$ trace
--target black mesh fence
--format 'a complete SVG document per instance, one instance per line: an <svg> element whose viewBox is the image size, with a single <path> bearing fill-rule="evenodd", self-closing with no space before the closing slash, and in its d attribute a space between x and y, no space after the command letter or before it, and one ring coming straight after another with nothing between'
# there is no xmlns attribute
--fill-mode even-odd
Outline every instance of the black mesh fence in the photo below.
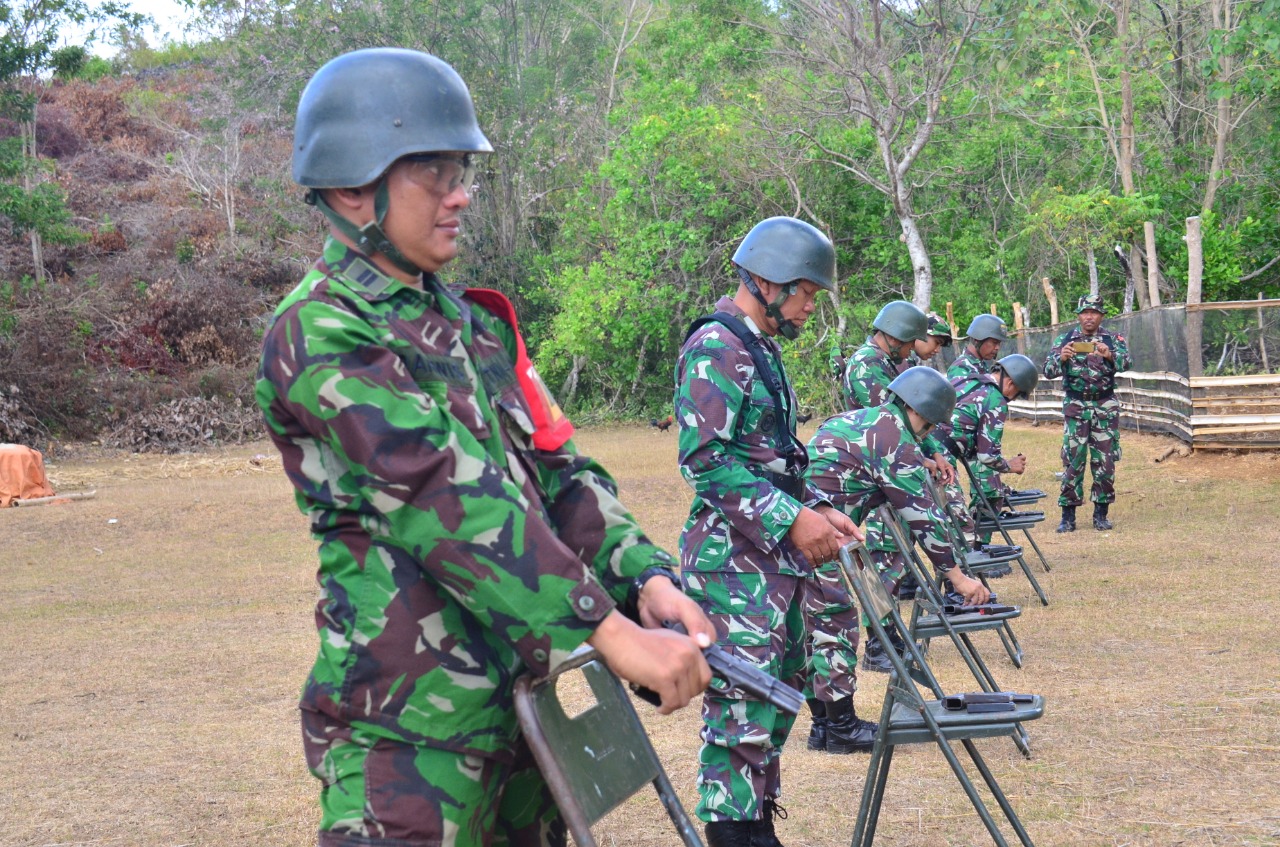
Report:
<svg viewBox="0 0 1280 847"><path fill-rule="evenodd" d="M1124 337L1132 360L1130 368L1117 376L1116 393L1122 404L1122 425L1131 429L1169 433L1188 441L1202 442L1201 432L1213 436L1215 447L1238 442L1243 446L1256 446L1280 436L1280 383L1274 375L1280 374L1280 300L1249 302L1213 303L1190 307L1179 305L1108 317L1104 326ZM1020 331L1003 346L1001 354L1016 352L1029 356L1041 370L1056 338L1076 325L1072 322ZM1010 404L1015 416L1036 420L1061 420L1062 380L1042 380L1033 397ZM1249 413L1223 406L1214 394L1248 395ZM941 352L935 362L944 370L964 347L962 342ZM1234 412L1230 420L1222 420L1222 411Z"/></svg>

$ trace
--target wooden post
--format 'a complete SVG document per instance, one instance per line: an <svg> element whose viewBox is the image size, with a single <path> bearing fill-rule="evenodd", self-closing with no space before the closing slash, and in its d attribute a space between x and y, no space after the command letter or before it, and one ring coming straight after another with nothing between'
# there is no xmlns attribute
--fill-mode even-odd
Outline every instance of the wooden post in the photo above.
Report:
<svg viewBox="0 0 1280 847"><path fill-rule="evenodd" d="M1186 327L1186 337L1188 357L1188 369L1190 378L1203 376L1202 342L1203 336L1203 313L1193 308L1202 302L1203 255L1202 248L1201 217L1193 216L1186 219L1186 240L1188 256L1188 275Z"/></svg>
<svg viewBox="0 0 1280 847"><path fill-rule="evenodd" d="M1058 314L1058 306L1056 290L1050 282L1050 277L1042 277L1042 286L1050 307L1050 326L1057 325L1059 321Z"/></svg>
<svg viewBox="0 0 1280 847"><path fill-rule="evenodd" d="M947 321L951 329L953 336L959 336L958 327L955 322L954 315L954 307L953 302L949 301L946 304Z"/></svg>
<svg viewBox="0 0 1280 847"><path fill-rule="evenodd" d="M1020 302L1013 302L1013 309L1014 325L1018 352L1025 355L1026 349L1026 339L1024 331L1024 323L1022 307Z"/></svg>
<svg viewBox="0 0 1280 847"><path fill-rule="evenodd" d="M1266 345L1264 317L1262 308L1258 308L1257 312L1261 357L1264 372L1270 373L1270 369ZM1258 298L1260 301L1264 299L1263 293L1259 291Z"/></svg>
<svg viewBox="0 0 1280 847"><path fill-rule="evenodd" d="M1131 248L1130 253L1134 290L1137 296L1139 311L1146 311L1150 306L1149 295L1144 277L1144 265L1141 251L1135 241Z"/></svg>
<svg viewBox="0 0 1280 847"><path fill-rule="evenodd" d="M1149 221L1144 223L1144 230L1147 259L1147 270L1148 292L1151 308L1161 306L1158 288L1158 265L1156 255L1154 224Z"/></svg>

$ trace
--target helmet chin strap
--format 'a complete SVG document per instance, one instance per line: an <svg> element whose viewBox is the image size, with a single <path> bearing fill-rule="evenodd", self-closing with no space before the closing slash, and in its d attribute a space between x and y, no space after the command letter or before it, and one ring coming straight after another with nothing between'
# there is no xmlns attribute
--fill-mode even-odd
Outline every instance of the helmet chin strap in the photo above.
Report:
<svg viewBox="0 0 1280 847"><path fill-rule="evenodd" d="M385 219L389 205L389 194L385 180L381 180L375 190L375 219L360 228L339 214L325 201L319 190L313 189L306 192L305 201L320 210L333 225L337 229L355 244L357 250L371 258L376 252L381 254L400 270L413 275L423 274L423 270L411 262L391 243L381 226Z"/></svg>
<svg viewBox="0 0 1280 847"><path fill-rule="evenodd" d="M765 314L776 324L778 333L788 340L795 340L799 334L799 327L782 315L781 306L787 299L795 293L796 283L782 284L779 295L772 302L766 301L763 294L749 272L740 266L736 266L737 272L748 290L765 309Z"/></svg>

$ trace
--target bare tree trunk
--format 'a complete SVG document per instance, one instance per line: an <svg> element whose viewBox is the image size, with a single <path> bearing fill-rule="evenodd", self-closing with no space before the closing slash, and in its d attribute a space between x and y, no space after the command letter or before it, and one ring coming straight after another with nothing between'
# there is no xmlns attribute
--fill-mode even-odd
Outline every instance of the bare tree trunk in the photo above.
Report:
<svg viewBox="0 0 1280 847"><path fill-rule="evenodd" d="M788 56L802 68L811 67L818 72L800 85L798 125L788 130L809 139L825 161L848 172L891 199L913 267L913 302L927 310L932 294L932 267L925 241L914 217L909 173L930 140L949 87L961 52L983 17L979 10L955 4L920 4L920 15L907 26L900 26L897 6L885 0L796 0L797 13L783 25L796 27L786 34L792 45ZM867 122L877 139L877 155L860 156L811 132L822 116L840 115L853 124ZM823 80L836 79L828 86Z"/></svg>
<svg viewBox="0 0 1280 847"><path fill-rule="evenodd" d="M29 193L35 188L35 181L33 177L34 165L37 156L36 139L36 107L33 103L30 121L20 122L20 132L22 149L23 175L23 186L25 191ZM47 279L43 256L42 237L37 229L31 228L29 233L35 281L42 285Z"/></svg>
<svg viewBox="0 0 1280 847"><path fill-rule="evenodd" d="M1136 295L1139 311L1146 311L1150 306L1149 298L1145 284L1145 279L1142 252L1136 243L1130 249L1130 285Z"/></svg>
<svg viewBox="0 0 1280 847"><path fill-rule="evenodd" d="M629 397L634 398L638 396L640 383L645 373L645 362L647 347L647 343L649 339L647 334L642 338L639 350L636 357L636 366L634 376L630 388Z"/></svg>
<svg viewBox="0 0 1280 847"><path fill-rule="evenodd" d="M1130 69L1129 19L1130 13L1130 0L1119 0L1116 11L1117 19L1117 39L1120 43L1124 59L1121 63L1120 79L1122 100L1121 107L1118 165L1124 196L1132 196L1135 190L1134 175L1135 147L1134 143L1135 127L1134 102Z"/></svg>
<svg viewBox="0 0 1280 847"><path fill-rule="evenodd" d="M1201 220L1198 216L1186 218L1186 239L1188 254L1188 277L1186 327L1186 341L1188 356L1189 377L1198 377L1203 375L1203 313L1197 309L1190 308L1200 304L1202 296L1203 261L1201 231Z"/></svg>
<svg viewBox="0 0 1280 847"><path fill-rule="evenodd" d="M1231 129L1232 98L1228 95L1217 98L1214 126L1215 139L1213 156L1206 182L1204 197L1202 203L1202 214L1211 212L1226 164L1227 145ZM1212 0L1210 6L1214 28L1229 33L1231 29L1231 11L1230 0ZM1232 77L1233 63L1230 53L1225 52L1220 56L1221 76L1222 81L1228 80Z"/></svg>
<svg viewBox="0 0 1280 847"><path fill-rule="evenodd" d="M1148 269L1147 283L1150 306L1154 308L1161 306L1158 283L1159 276L1158 263L1156 252L1155 234L1153 222L1147 221L1144 225L1144 236Z"/></svg>
<svg viewBox="0 0 1280 847"><path fill-rule="evenodd" d="M1087 260L1090 282L1090 296L1096 296L1099 294L1099 284L1098 271L1095 253L1091 243L1086 249Z"/></svg>
<svg viewBox="0 0 1280 847"><path fill-rule="evenodd" d="M581 370L587 358L583 355L574 355L572 363L572 367L561 388L559 394L562 403L567 406L572 404L576 396Z"/></svg>
<svg viewBox="0 0 1280 847"><path fill-rule="evenodd" d="M913 302L923 310L928 311L932 293L932 271L931 262L926 245L909 207L906 211L898 211L899 221L909 254L912 261L914 277ZM911 203L908 197L907 204Z"/></svg>

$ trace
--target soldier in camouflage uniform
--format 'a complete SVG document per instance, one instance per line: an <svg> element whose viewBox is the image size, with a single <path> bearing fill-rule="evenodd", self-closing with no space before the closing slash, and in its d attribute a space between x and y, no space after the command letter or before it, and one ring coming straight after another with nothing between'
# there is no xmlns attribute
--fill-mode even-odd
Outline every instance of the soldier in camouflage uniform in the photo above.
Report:
<svg viewBox="0 0 1280 847"><path fill-rule="evenodd" d="M958 398L949 422L939 426L939 430L944 431L965 459L974 464L974 509L980 495L1000 509L1004 487L1000 473L1022 474L1026 467L1026 458L1020 453L1007 459L1002 453L1002 440L1009 400L1028 395L1036 386L1039 375L1035 365L1027 356L1012 354L999 360L991 374L972 375L952 381Z"/></svg>
<svg viewBox="0 0 1280 847"><path fill-rule="evenodd" d="M265 338L256 392L267 426L319 546L318 655L300 698L304 748L309 769L321 782L320 847L473 847L565 844L565 827L517 729L512 682L525 670L543 675L584 642L593 644L616 673L659 692L664 713L682 706L706 686L711 676L695 640L661 628L662 619L679 620L707 645L715 629L679 588L671 557L650 542L619 502L610 476L572 446L572 428L543 390L525 354L511 305L495 293L446 287L435 274L455 256L460 212L468 205L473 155L490 152L464 83L444 61L417 51L372 48L339 56L316 72L299 102L292 174L329 221L331 234L315 267L280 305Z"/></svg>
<svg viewBox="0 0 1280 847"><path fill-rule="evenodd" d="M922 339L918 339L914 342L912 351L900 366L899 372L903 372L911 367L923 365L930 362L942 348L951 346L953 338L949 324L936 313L930 311L927 315L927 323L926 336Z"/></svg>
<svg viewBox="0 0 1280 847"><path fill-rule="evenodd" d="M889 386L900 373L904 360L914 352L914 345L928 337L929 319L923 311L908 301L893 301L882 308L873 321L874 333L847 361L843 383L844 399L851 409L876 408L889 399ZM878 520L873 517L867 525L867 548L877 566L885 573L898 575L891 582L900 592L901 600L913 596L914 584L902 582L907 567L902 552L897 550ZM946 454L945 444L927 433L920 442L926 453L925 465L947 487L955 486L956 474ZM866 670L887 673L892 669L887 654L872 630L867 629L862 667Z"/></svg>
<svg viewBox="0 0 1280 847"><path fill-rule="evenodd" d="M835 287L835 253L830 241L813 226L793 218L777 217L756 224L732 257L741 281L734 297L720 298L714 314L695 322L685 340L676 368L675 417L679 426L679 468L695 494L680 543L684 590L708 612L724 648L799 689L805 664L805 597L813 566L833 561L845 540L858 536L855 525L807 486L803 477L807 456L795 433L796 400L784 370L776 335L793 339L814 309L817 293ZM772 819L780 812L780 754L795 718L735 690L714 685L704 696L697 814L705 822L708 847L778 847Z"/></svg>
<svg viewBox="0 0 1280 847"><path fill-rule="evenodd" d="M825 420L809 443L809 482L855 522L862 522L878 505L888 502L904 517L937 570L944 574L951 587L969 603L987 603L990 594L980 582L965 575L957 564L943 528L947 519L929 493L920 438L950 415L956 392L940 373L921 365L905 372L894 379L884 405L846 412ZM881 579L892 593L903 574L902 569L881 570Z"/></svg>
<svg viewBox="0 0 1280 847"><path fill-rule="evenodd" d="M1104 306L1100 295L1080 297L1077 310L1079 326L1056 338L1045 362L1043 372L1048 379L1063 377L1064 399L1063 477L1059 502L1063 513L1057 532L1070 532L1076 529L1076 508L1083 503L1083 482L1087 455L1092 475L1091 499L1094 504L1093 524L1098 531L1110 530L1109 505L1114 499L1115 463L1120 460L1119 424L1120 404L1114 395L1116 373L1128 369L1131 363L1124 337L1103 328Z"/></svg>
<svg viewBox="0 0 1280 847"><path fill-rule="evenodd" d="M1001 344L1008 339L1005 322L996 315L986 314L979 314L972 321L967 331L968 342L961 353L947 370L947 378L954 381L958 378L981 373L989 373L993 363L998 357Z"/></svg>

